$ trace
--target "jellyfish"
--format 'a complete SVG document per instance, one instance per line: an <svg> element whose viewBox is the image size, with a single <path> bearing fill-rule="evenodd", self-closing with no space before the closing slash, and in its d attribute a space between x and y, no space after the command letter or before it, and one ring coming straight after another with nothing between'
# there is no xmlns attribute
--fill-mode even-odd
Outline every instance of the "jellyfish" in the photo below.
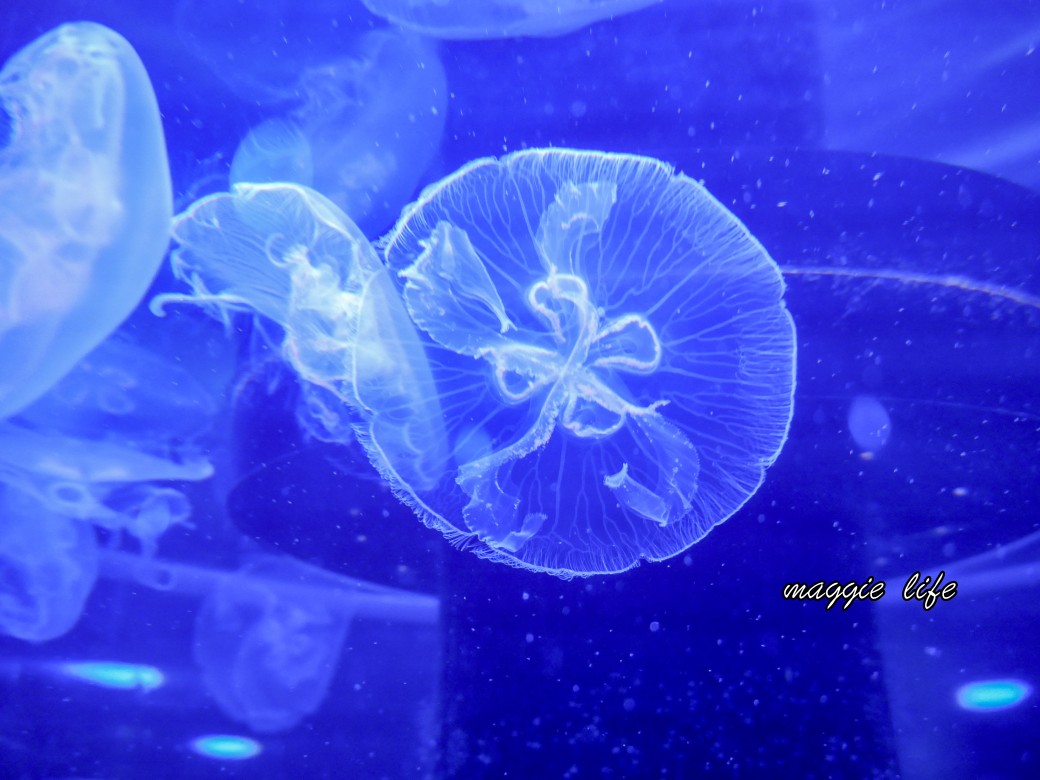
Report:
<svg viewBox="0 0 1040 780"><path fill-rule="evenodd" d="M558 36L580 29L595 22L635 11L663 0L565 0L492 0L476 3L465 0L362 0L370 11L400 26L438 38L457 40L507 38L522 36Z"/></svg>
<svg viewBox="0 0 1040 780"><path fill-rule="evenodd" d="M0 72L0 106L10 122L9 141L0 151L0 305L0 420L15 414L38 398L105 337L135 308L158 270L167 246L172 199L165 147L156 99L146 72L132 47L121 36L98 24L79 22L58 27L16 53Z"/></svg>
<svg viewBox="0 0 1040 780"><path fill-rule="evenodd" d="M179 483L207 480L214 471L201 443L216 414L216 403L190 372L141 343L143 338L134 328L134 338L122 330L102 343L24 412L0 424L0 482L31 498L41 510L136 538L146 556L154 554L160 537L172 526L188 524L192 508ZM181 334L173 329L171 338Z"/></svg>
<svg viewBox="0 0 1040 780"><path fill-rule="evenodd" d="M244 3L239 0L178 0L176 12L176 34L185 49L203 63L240 99L254 105L283 105L293 101L298 74L328 60L332 53L343 51L356 36L372 29L380 20L371 16L358 0L314 0L304 3L293 0L267 0L262 3Z"/></svg>
<svg viewBox="0 0 1040 780"><path fill-rule="evenodd" d="M863 451L873 453L883 448L888 441L891 433L891 422L888 412L879 400L873 396L865 395L857 395L851 402L848 414L848 423L849 431L855 444Z"/></svg>
<svg viewBox="0 0 1040 780"><path fill-rule="evenodd" d="M181 462L193 459L191 442L210 427L218 409L212 394L196 377L197 371L188 369L173 355L168 343L189 337L185 332L169 326L162 334L163 340L142 336L139 329L122 329L104 341L79 362L50 390L18 416L18 423L38 429L59 430L64 437L88 439L102 437L131 445L157 456L178 449Z"/></svg>
<svg viewBox="0 0 1040 780"><path fill-rule="evenodd" d="M180 301L208 306L216 317L225 317L236 309L260 316L282 327L281 354L302 380L323 390L308 394L308 428L324 439L347 434L346 421L377 468L393 470L392 484L432 486L442 480L448 453L439 403L420 340L389 274L357 226L330 201L311 189L289 184L241 185L228 192L201 199L175 220L174 235L179 244L172 258L175 274L192 285L193 295L162 294L152 304L160 312L166 304ZM330 415L322 412L334 397L340 406Z"/></svg>
<svg viewBox="0 0 1040 780"><path fill-rule="evenodd" d="M291 587L328 574L290 559L265 558L246 566L236 574L221 581L204 599L196 621L194 654L207 687L226 714L261 733L286 730L317 709L327 693L352 615L338 612L319 600L291 596L277 587L279 579Z"/></svg>
<svg viewBox="0 0 1040 780"><path fill-rule="evenodd" d="M313 185L315 172L311 145L303 130L296 122L279 117L267 120L252 128L239 144L233 159L230 172L231 183L293 182L309 186Z"/></svg>
<svg viewBox="0 0 1040 780"><path fill-rule="evenodd" d="M10 636L33 642L44 642L65 634L78 622L96 580L98 569L97 542L93 528L39 507L32 499L9 486L0 486L0 631Z"/></svg>
<svg viewBox="0 0 1040 780"><path fill-rule="evenodd" d="M420 487L401 480L388 451L380 468L426 524L488 559L564 577L624 571L643 559L661 560L682 552L739 509L758 488L787 438L795 380L795 332L782 298L784 286L778 267L738 220L693 181L652 158L574 150L529 150L501 158L477 160L424 191L382 243L386 262L402 281L404 303L422 339L452 456L439 481Z"/></svg>
<svg viewBox="0 0 1040 780"><path fill-rule="evenodd" d="M269 119L254 127L238 146L231 168L231 183L293 182L313 188L329 198L366 232L380 231L389 226L405 204L438 149L446 115L447 81L435 47L415 35L395 30L375 30L356 37L347 55L305 68L291 93L299 96L299 105L285 115Z"/></svg>
<svg viewBox="0 0 1040 780"><path fill-rule="evenodd" d="M106 577L188 597L202 597L194 627L194 657L209 692L227 716L260 732L284 731L317 710L328 692L350 625L357 618L412 625L428 625L438 621L437 598L334 574L286 556L252 553L245 564L232 571L105 551L100 556L100 572Z"/></svg>

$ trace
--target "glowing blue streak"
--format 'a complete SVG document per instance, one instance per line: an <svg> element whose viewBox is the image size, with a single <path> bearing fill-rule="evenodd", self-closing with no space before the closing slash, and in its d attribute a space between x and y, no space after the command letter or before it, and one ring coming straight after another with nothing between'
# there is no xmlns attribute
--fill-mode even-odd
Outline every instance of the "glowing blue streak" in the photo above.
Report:
<svg viewBox="0 0 1040 780"><path fill-rule="evenodd" d="M1010 708L1018 705L1032 694L1032 686L1025 682L1013 679L1000 679L971 682L957 689L956 698L960 707L969 711L994 711Z"/></svg>
<svg viewBox="0 0 1040 780"><path fill-rule="evenodd" d="M230 735L205 735L191 741L191 747L197 753L205 757L223 760L243 760L252 758L260 754L262 750L261 744L249 738Z"/></svg>
<svg viewBox="0 0 1040 780"><path fill-rule="evenodd" d="M166 681L163 673L153 666L114 662L73 662L60 665L61 671L66 675L102 687L123 690L139 689L150 691L159 687Z"/></svg>

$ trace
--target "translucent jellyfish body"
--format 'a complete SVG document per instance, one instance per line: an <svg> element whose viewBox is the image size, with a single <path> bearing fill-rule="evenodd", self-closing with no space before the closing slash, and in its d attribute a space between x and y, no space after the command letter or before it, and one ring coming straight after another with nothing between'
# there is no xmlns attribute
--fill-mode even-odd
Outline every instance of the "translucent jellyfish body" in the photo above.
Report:
<svg viewBox="0 0 1040 780"><path fill-rule="evenodd" d="M426 523L486 558L564 576L624 571L643 559L660 560L683 551L740 508L756 490L787 437L795 380L795 332L782 298L784 287L778 267L740 222L696 183L651 158L593 152L533 149L500 159L478 160L425 191L384 241L386 263L403 279L405 305L423 340L452 457L440 480L423 488L400 478L395 485ZM391 458L380 470L399 475Z"/></svg>
<svg viewBox="0 0 1040 780"><path fill-rule="evenodd" d="M0 419L14 414L40 396L107 335L135 308L161 263L166 247L172 206L168 167L158 108L148 76L132 47L115 32L94 23L74 23L52 30L16 54L0 72L0 106L10 121L9 142L0 151L0 340Z"/></svg>
<svg viewBox="0 0 1040 780"><path fill-rule="evenodd" d="M320 707L328 692L344 649L344 641L355 620L381 625L435 625L440 607L436 597L389 587L330 572L285 556L249 553L245 564L233 571L103 550L98 558L100 575L104 577L184 597L202 597L194 619L193 653L207 691L227 716L261 733L288 730Z"/></svg>
<svg viewBox="0 0 1040 780"><path fill-rule="evenodd" d="M292 91L301 104L283 117L271 118L253 128L238 147L231 168L231 183L295 182L313 188L329 198L366 232L384 231L399 214L439 146L445 119L447 93L445 75L435 48L417 36L394 30L377 30L358 36L346 53L319 66L306 67Z"/></svg>
<svg viewBox="0 0 1040 780"><path fill-rule="evenodd" d="M19 492L37 505L28 512L49 512L111 531L125 532L137 539L145 555L154 554L158 541L170 526L187 522L192 508L179 483L209 479L214 471L199 442L211 424L216 404L188 371L175 363L161 360L155 352L140 345L136 339L121 334L107 339L74 367L42 397L14 419L0 422L0 485Z"/></svg>
<svg viewBox="0 0 1040 780"><path fill-rule="evenodd" d="M180 246L173 255L174 272L193 286L193 296L162 296L157 303L180 299L212 306L220 317L229 309L256 312L283 328L282 355L302 379L327 391L313 397L310 414L315 415L335 397L348 413L355 432L372 460L395 483L429 489L442 481L448 454L439 401L419 338L389 273L359 229L330 201L314 191L294 184L237 185L232 192L211 196L196 203L175 221L174 234ZM324 438L346 430L336 414L321 424Z"/></svg>
<svg viewBox="0 0 1040 780"><path fill-rule="evenodd" d="M0 631L16 638L37 642L53 639L67 632L77 623L96 580L98 569L98 549L93 528L41 508L19 491L0 485L0 620Z"/></svg>
<svg viewBox="0 0 1040 780"><path fill-rule="evenodd" d="M373 12L403 27L439 38L460 40L503 38L519 36L552 36L565 34L598 21L633 11L663 1L659 0L546 0L484 0L478 3L471 0L364 0L365 5Z"/></svg>
<svg viewBox="0 0 1040 780"><path fill-rule="evenodd" d="M226 713L262 733L285 730L317 709L326 696L352 616L348 605L336 610L331 603L315 598L321 587L332 590L337 584L335 576L289 559L263 559L222 580L204 599L196 621L194 654L208 689Z"/></svg>

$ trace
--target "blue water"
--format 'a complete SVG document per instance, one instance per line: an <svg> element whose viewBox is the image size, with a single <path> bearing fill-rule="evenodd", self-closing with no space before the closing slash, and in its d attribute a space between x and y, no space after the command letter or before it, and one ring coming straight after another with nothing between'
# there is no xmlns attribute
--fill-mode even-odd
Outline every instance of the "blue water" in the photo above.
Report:
<svg viewBox="0 0 1040 780"><path fill-rule="evenodd" d="M1037 775L1040 402L1040 141L1037 4L718 2L445 3L183 0L167 4L14 3L0 17L0 385L0 777L1033 777ZM784 599L790 583L818 584L822 599Z"/></svg>

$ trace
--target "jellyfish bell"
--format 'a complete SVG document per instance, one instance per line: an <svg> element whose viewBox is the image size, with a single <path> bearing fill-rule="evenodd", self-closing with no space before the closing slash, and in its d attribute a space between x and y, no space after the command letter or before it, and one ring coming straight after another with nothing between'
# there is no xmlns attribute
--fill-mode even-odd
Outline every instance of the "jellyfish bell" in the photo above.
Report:
<svg viewBox="0 0 1040 780"><path fill-rule="evenodd" d="M252 128L236 149L231 171L231 184L293 182L317 190L343 210L365 233L376 234L387 228L401 211L437 151L446 116L447 91L445 74L435 46L418 36L396 29L382 29L356 34L330 59L301 69L298 81L291 90L295 105L283 115L272 117Z"/></svg>
<svg viewBox="0 0 1040 780"><path fill-rule="evenodd" d="M643 559L660 560L683 551L740 508L756 490L785 441L792 412L795 359L794 326L782 300L784 286L778 267L738 220L694 182L649 157L567 150L529 150L500 159L477 160L424 191L383 242L386 263L402 280L404 302L425 348L454 458L453 467L433 486L396 485L425 523L487 558L564 577L623 571Z"/></svg>
<svg viewBox="0 0 1040 780"><path fill-rule="evenodd" d="M466 0L363 0L370 11L403 27L434 37L452 40L489 39L523 36L558 36L577 30L595 22L638 10L664 0L530 0L486 0L477 4Z"/></svg>
<svg viewBox="0 0 1040 780"><path fill-rule="evenodd" d="M323 578L329 581L325 587L334 587L334 576L287 558L264 557L221 579L204 598L196 619L194 656L203 673L204 683L226 714L258 731L268 733L286 730L317 709L326 696L353 615L333 608L319 600L299 598L277 585L283 580L290 589Z"/></svg>
<svg viewBox="0 0 1040 780"><path fill-rule="evenodd" d="M435 597L336 574L284 555L250 552L239 567L232 570L176 561L146 558L106 549L99 554L97 571L107 579L200 600L194 621L193 655L209 694L228 717L261 733L285 732L316 711L326 699L344 649L344 642L355 620L419 626L436 624L440 605Z"/></svg>
<svg viewBox="0 0 1040 780"><path fill-rule="evenodd" d="M233 158L230 173L230 183L294 182L310 187L314 180L314 163L311 145L301 127L294 121L277 117L265 121L252 128L239 145Z"/></svg>
<svg viewBox="0 0 1040 780"><path fill-rule="evenodd" d="M332 395L351 412L351 424L374 465L394 484L432 485L442 477L448 453L437 398L420 340L386 268L357 226L328 199L308 188L289 184L243 185L196 203L176 220L173 234L180 245L173 257L175 273L194 287L193 295L161 295L153 304L158 311L167 303L178 301L202 304L221 317L234 310L258 313L283 328L282 355L303 381L324 388L320 402L327 406ZM342 432L343 413L339 410L320 425Z"/></svg>
<svg viewBox="0 0 1040 780"><path fill-rule="evenodd" d="M33 642L42 642L57 638L72 629L79 620L97 577L98 569L98 549L94 528L43 508L29 496L9 485L0 485L0 631L10 636Z"/></svg>
<svg viewBox="0 0 1040 780"><path fill-rule="evenodd" d="M7 143L0 149L0 255L5 271L0 281L0 363L5 367L0 382L0 419L14 415L44 393L105 337L136 307L161 263L167 243L172 198L164 140L155 96L147 75L133 48L121 36L98 24L82 22L60 26L16 53L0 72L0 106L10 121Z"/></svg>

